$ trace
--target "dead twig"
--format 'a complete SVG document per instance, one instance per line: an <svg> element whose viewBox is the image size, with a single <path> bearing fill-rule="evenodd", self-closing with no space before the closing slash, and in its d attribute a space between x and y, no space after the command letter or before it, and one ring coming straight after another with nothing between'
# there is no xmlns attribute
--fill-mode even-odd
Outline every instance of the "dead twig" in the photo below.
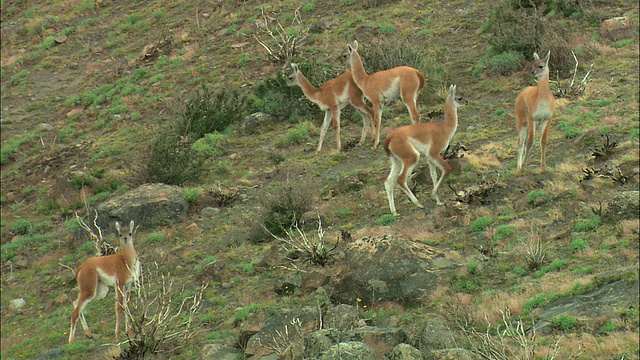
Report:
<svg viewBox="0 0 640 360"><path fill-rule="evenodd" d="M550 81L554 86L552 87L552 91L557 98L575 98L584 94L586 90L586 86L589 80L588 81L589 76L592 72L593 64L591 64L589 69L584 76L580 82L576 83L575 81L578 67L579 63L577 58L573 50L571 53L574 59L575 63L573 74L571 80L567 85L563 87L560 80Z"/></svg>
<svg viewBox="0 0 640 360"><path fill-rule="evenodd" d="M284 65L288 63L292 57L298 54L300 47L304 44L309 32L308 27L304 26L301 19L300 6L294 12L294 17L291 22L291 27L298 27L297 31L290 29L288 32L278 19L273 18L268 15L263 6L262 10L262 21L256 20L255 25L259 31L268 37L262 40L257 34L253 34L254 39L266 50L269 58L273 61Z"/></svg>
<svg viewBox="0 0 640 360"><path fill-rule="evenodd" d="M482 204L486 204L488 201L487 199L491 192L494 191L500 178L500 174L496 171L496 177L491 181L486 180L486 174L482 174L482 177L479 183L476 185L459 190L455 188L450 182L449 187L454 193L456 197L456 201L463 203L470 203L473 201L477 201Z"/></svg>

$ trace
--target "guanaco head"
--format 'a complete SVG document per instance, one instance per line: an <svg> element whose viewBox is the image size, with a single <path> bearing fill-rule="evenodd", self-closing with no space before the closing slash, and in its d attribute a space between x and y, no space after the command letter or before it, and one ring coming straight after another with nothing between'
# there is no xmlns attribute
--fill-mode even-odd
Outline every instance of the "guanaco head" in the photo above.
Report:
<svg viewBox="0 0 640 360"><path fill-rule="evenodd" d="M343 58L347 60L349 62L356 51L357 53L358 47L358 41L356 40L354 40L353 45L349 44L347 44L347 49L345 53L343 54Z"/></svg>
<svg viewBox="0 0 640 360"><path fill-rule="evenodd" d="M299 71L298 66L296 63L291 63L292 72L287 78L287 85L289 86L293 86L298 84L298 75Z"/></svg>
<svg viewBox="0 0 640 360"><path fill-rule="evenodd" d="M537 53L533 53L534 59L534 63L532 72L533 76L537 79L539 79L545 76L548 72L548 65L550 57L550 51L549 51L544 59L541 59Z"/></svg>
<svg viewBox="0 0 640 360"><path fill-rule="evenodd" d="M447 101L451 101L455 109L464 106L468 104L468 101L462 98L461 96L456 94L456 90L457 86L455 85L451 85L448 92Z"/></svg>
<svg viewBox="0 0 640 360"><path fill-rule="evenodd" d="M129 225L128 232L128 233L123 234L121 230L120 222L116 221L115 224L118 235L119 238L123 246L124 245L129 245L133 243L133 238L135 227L134 222L132 219Z"/></svg>

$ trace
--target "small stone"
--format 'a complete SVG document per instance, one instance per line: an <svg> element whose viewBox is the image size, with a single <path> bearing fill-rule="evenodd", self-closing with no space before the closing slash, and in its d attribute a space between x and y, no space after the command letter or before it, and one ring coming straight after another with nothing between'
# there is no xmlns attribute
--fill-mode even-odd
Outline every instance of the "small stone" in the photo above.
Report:
<svg viewBox="0 0 640 360"><path fill-rule="evenodd" d="M26 305L26 301L22 298L17 298L19 299L14 299L10 301L10 307L13 309L19 309L25 306Z"/></svg>

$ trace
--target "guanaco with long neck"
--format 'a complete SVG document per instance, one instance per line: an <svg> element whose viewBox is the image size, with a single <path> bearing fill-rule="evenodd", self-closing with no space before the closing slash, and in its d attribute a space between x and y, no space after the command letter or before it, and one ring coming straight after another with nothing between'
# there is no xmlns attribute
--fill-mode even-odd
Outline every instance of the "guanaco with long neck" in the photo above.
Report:
<svg viewBox="0 0 640 360"><path fill-rule="evenodd" d="M84 314L84 309L90 301L103 299L107 294L110 287L114 287L116 295L116 316L115 339L119 341L120 329L120 323L125 301L129 302L129 296L131 284L137 281L140 271L140 263L136 249L134 248L133 237L135 229L133 219L127 231L123 232L118 222L115 223L120 242L120 252L112 255L90 258L79 267L77 273L77 279L79 290L78 298L74 302L74 309L71 316L71 326L69 336L69 343L73 343L75 339L76 321L80 318L85 334L92 338L92 334L87 324ZM128 328L128 318L125 316L125 327Z"/></svg>
<svg viewBox="0 0 640 360"><path fill-rule="evenodd" d="M353 45L347 44L347 54L353 77L356 84L362 91L365 97L372 103L375 131L374 143L371 149L376 149L379 142L382 109L385 103L400 97L408 110L412 120L413 124L418 124L420 120L419 113L417 109L417 98L419 93L424 86L426 80L423 74L417 69L407 66L401 66L390 69L379 71L369 75L365 70L358 49L358 42L354 41Z"/></svg>
<svg viewBox="0 0 640 360"><path fill-rule="evenodd" d="M291 63L292 72L287 79L288 86L299 86L307 98L318 106L325 114L319 141L316 152L320 152L331 119L336 137L336 147L338 152L341 151L340 128L340 120L341 110L349 103L361 113L364 122L361 137L358 145L362 145L365 141L368 130L373 129L373 111L364 101L364 97L362 92L355 83L350 71L346 71L337 77L326 82L319 87L315 88L299 69L297 64Z"/></svg>
<svg viewBox="0 0 640 360"><path fill-rule="evenodd" d="M458 120L457 109L469 103L456 93L456 85L451 85L445 103L444 121L440 123L427 123L402 126L390 132L384 141L383 145L386 153L390 160L391 164L390 172L384 184L390 210L393 215L398 215L394 200L394 189L397 184L415 205L420 208L424 208L407 185L407 180L411 175L414 168L418 163L421 155L425 156L428 164L433 185L432 196L436 201L438 205L443 205L437 194L438 189L445 176L451 171L451 167L443 158L440 153L445 151L458 126ZM442 174L438 179L438 171Z"/></svg>
<svg viewBox="0 0 640 360"><path fill-rule="evenodd" d="M533 53L534 59L533 74L537 81L537 86L530 86L526 88L517 96L516 103L516 111L518 138L517 170L521 172L524 165L530 157L535 133L537 128L540 128L541 162L540 167L543 172L546 168L545 156L548 137L549 126L555 111L556 104L554 96L550 89L549 82L549 67L550 51L544 59L540 59L537 53Z"/></svg>

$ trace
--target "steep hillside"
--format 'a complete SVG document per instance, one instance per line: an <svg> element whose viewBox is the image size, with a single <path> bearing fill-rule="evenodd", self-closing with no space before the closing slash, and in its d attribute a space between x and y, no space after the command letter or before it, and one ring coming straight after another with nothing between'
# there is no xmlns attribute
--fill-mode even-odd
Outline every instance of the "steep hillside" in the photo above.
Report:
<svg viewBox="0 0 640 360"><path fill-rule="evenodd" d="M253 267L274 254L283 259L281 244L263 231L278 196L291 197L294 204L308 200L306 218L320 217L328 244L342 238L326 268L330 273L349 260L344 251L350 239L388 235L430 245L460 266L428 294L409 304L374 302L362 309L357 298L351 302L363 324L402 327L416 339L432 318L447 320L453 302L477 323L498 320L504 307L534 325L556 304L617 281L638 284L638 219L607 216L613 196L638 189L639 133L639 54L637 38L609 41L600 37L601 20L625 15L638 25L638 4L631 1L539 1L538 25L550 28L536 50L543 54L550 50L552 88L577 92L560 97L549 136L546 171L540 171L540 146L536 143L523 173L516 173L515 97L532 83L530 64L533 55L498 49L498 41L508 38L497 24L513 21L493 6L518 2L332 0L328 1L165 1L127 2L103 0L2 1L1 131L2 359L33 358L44 352L69 359L111 358L120 351L111 345L115 320L112 295L87 307L87 320L97 338L88 340L78 329L76 344L68 345L69 320L77 290L72 271L95 253L92 240L79 228L75 214L88 219L94 207L156 178L160 166L153 160L166 139L178 139L163 148L179 152L179 133L188 108L203 94L220 95L229 119L240 119L198 143L203 162L200 174L179 182L191 207L185 219L138 230L135 243L144 268L153 272L151 286L159 290L161 273L174 280L175 297L192 296L206 283L201 306L192 323L200 329L168 357L195 359L209 342L246 345L246 337L281 310L318 306L319 291L278 292L279 284L297 274L289 266ZM284 86L289 63L273 61L260 41L273 50L293 39L302 39L290 61L298 62L315 86L347 69L344 50L357 39L368 69L407 59L428 77L418 105L423 121L441 122L446 89L452 83L470 104L459 109L459 127L451 142L465 146L464 157L450 160L455 168L439 189L446 206L437 206L430 196L431 182L425 162L420 164L412 187L426 209L417 209L400 190L394 195L400 216L390 216L383 183L390 168L382 146L372 151L370 134L363 146L356 146L363 120L348 106L342 114L342 153L336 153L334 133L329 129L321 153L315 153L323 114L296 89ZM638 306L623 309L612 303L600 311L573 318L577 324L555 323L539 333L536 342L544 350L561 340L560 358L638 359ZM404 105L396 100L383 109L381 135L411 122ZM537 268L528 266L528 249L539 238L546 256ZM267 123L250 130L244 116L259 111L272 114ZM463 195L496 180L494 186L471 201ZM299 271L320 267L306 262ZM271 37L262 25L266 21L274 32ZM531 25L535 37L545 32ZM230 196L228 205L219 203L224 195ZM575 71L572 50L580 62ZM458 346L472 348L461 337Z"/></svg>

